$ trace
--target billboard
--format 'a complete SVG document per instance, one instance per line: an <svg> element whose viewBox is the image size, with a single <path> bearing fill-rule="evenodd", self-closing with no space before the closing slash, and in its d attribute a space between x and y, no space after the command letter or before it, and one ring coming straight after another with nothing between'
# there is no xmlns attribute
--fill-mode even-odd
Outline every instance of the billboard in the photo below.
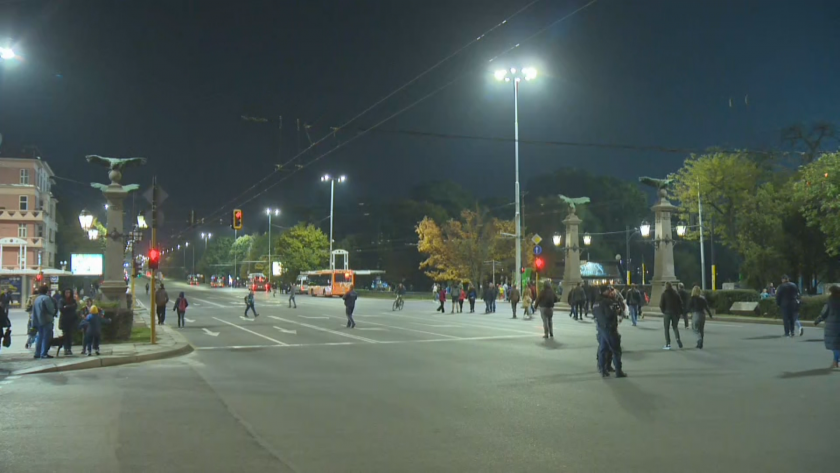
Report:
<svg viewBox="0 0 840 473"><path fill-rule="evenodd" d="M92 276L99 276L103 274L103 255L99 254L71 254L71 272L73 275Z"/></svg>
<svg viewBox="0 0 840 473"><path fill-rule="evenodd" d="M272 261L272 275L275 276L281 276L283 273L282 265L281 262L274 261L273 263Z"/></svg>

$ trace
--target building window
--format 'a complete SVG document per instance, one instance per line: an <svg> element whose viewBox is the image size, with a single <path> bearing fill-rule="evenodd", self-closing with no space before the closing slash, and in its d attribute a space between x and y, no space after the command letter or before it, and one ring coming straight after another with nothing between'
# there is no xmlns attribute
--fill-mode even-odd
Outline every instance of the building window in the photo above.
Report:
<svg viewBox="0 0 840 473"><path fill-rule="evenodd" d="M28 235L27 226L26 224L19 224L18 227L18 237L21 238L27 238Z"/></svg>
<svg viewBox="0 0 840 473"><path fill-rule="evenodd" d="M37 229L37 235L39 238L43 238L44 236L44 226L42 225L36 225Z"/></svg>
<svg viewBox="0 0 840 473"><path fill-rule="evenodd" d="M23 195L25 196L20 196L19 203L20 203L19 208L20 210L24 211L28 210L29 204L28 206L29 200L28 196Z"/></svg>
<svg viewBox="0 0 840 473"><path fill-rule="evenodd" d="M30 174L29 169L21 169L20 172L20 184L25 185L29 185L30 183Z"/></svg>

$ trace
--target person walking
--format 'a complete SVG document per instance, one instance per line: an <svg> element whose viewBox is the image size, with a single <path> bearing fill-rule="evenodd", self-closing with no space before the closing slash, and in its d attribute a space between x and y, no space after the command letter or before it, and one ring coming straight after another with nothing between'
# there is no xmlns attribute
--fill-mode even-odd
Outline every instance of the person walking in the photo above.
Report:
<svg viewBox="0 0 840 473"><path fill-rule="evenodd" d="M469 284L467 294L470 306L470 313L474 313L475 309L475 304L477 297L477 292L475 287L471 284Z"/></svg>
<svg viewBox="0 0 840 473"><path fill-rule="evenodd" d="M189 304L187 300L183 291L181 291L175 301L173 305L173 310L176 311L178 319L178 328L185 328L185 315L187 308Z"/></svg>
<svg viewBox="0 0 840 473"><path fill-rule="evenodd" d="M526 286L526 287L522 294L522 306L524 313L523 319L527 320L531 320L532 301L530 288Z"/></svg>
<svg viewBox="0 0 840 473"><path fill-rule="evenodd" d="M147 282L146 281L145 287L146 295L149 295L150 288L150 284ZM83 290L80 290L80 295L83 295Z"/></svg>
<svg viewBox="0 0 840 473"><path fill-rule="evenodd" d="M351 285L348 292L341 298L344 300L345 310L347 318L347 328L355 328L356 324L353 317L353 314L358 296L354 289L355 285Z"/></svg>
<svg viewBox="0 0 840 473"><path fill-rule="evenodd" d="M643 300L643 296L635 284L632 284L627 292L626 300L628 307L631 320L633 326L637 326L640 311Z"/></svg>
<svg viewBox="0 0 840 473"><path fill-rule="evenodd" d="M460 284L456 283L452 283L450 286L450 296L452 303L451 313L455 313L457 309L461 291Z"/></svg>
<svg viewBox="0 0 840 473"><path fill-rule="evenodd" d="M661 295L659 307L663 314L663 322L665 333L666 344L664 347L665 350L671 350L671 343L669 326L673 329L678 346L682 349L683 345L681 341L678 327L680 318L683 311L683 303L678 292L669 281L665 285L665 289Z"/></svg>
<svg viewBox="0 0 840 473"><path fill-rule="evenodd" d="M619 318L623 310L620 303L616 298L617 293L611 286L603 286L601 290L602 299L597 306L593 308L593 316L596 322L598 342L598 368L603 378L609 376L611 360L617 378L623 378L628 376L623 370L621 357L622 353L620 344L621 340L618 330Z"/></svg>
<svg viewBox="0 0 840 473"><path fill-rule="evenodd" d="M85 330L83 354L86 352L87 356L92 356L94 349L98 357L100 354L100 345L102 324L108 324L112 321L108 319L100 316L100 309L93 304L90 308L90 312L80 323L79 328Z"/></svg>
<svg viewBox="0 0 840 473"><path fill-rule="evenodd" d="M688 314L689 310L688 307L691 296L689 292L685 288L684 283L678 283L677 290L683 304L682 316L684 323L684 327L687 329L689 325L688 318Z"/></svg>
<svg viewBox="0 0 840 473"><path fill-rule="evenodd" d="M55 303L48 294L49 290L48 285L41 285L38 289L38 296L35 301L32 308L33 316L33 324L38 330L38 336L36 345L34 358L53 358L49 353L54 327L54 319L57 312Z"/></svg>
<svg viewBox="0 0 840 473"><path fill-rule="evenodd" d="M703 295L699 286L695 286L692 290L688 306L688 310L692 315L692 328L697 336L697 341L696 348L702 349L704 342L704 331L706 314L711 320L713 317L708 303Z"/></svg>
<svg viewBox="0 0 840 473"><path fill-rule="evenodd" d="M292 308L294 303L294 308L297 309L295 295L297 291L297 285L293 283L290 287L290 293L288 301L289 307L290 308Z"/></svg>
<svg viewBox="0 0 840 473"><path fill-rule="evenodd" d="M260 315L256 312L254 300L254 291L250 287L248 295L245 296L244 300L246 304L246 308L245 310L244 317L248 318L248 311L251 310L254 314L255 319Z"/></svg>
<svg viewBox="0 0 840 473"><path fill-rule="evenodd" d="M826 349L833 351L833 359L832 368L836 369L840 368L840 286L836 285L832 285L829 289L829 299L818 318L813 321L815 326L824 321L826 322L824 330L824 341Z"/></svg>
<svg viewBox="0 0 840 473"><path fill-rule="evenodd" d="M466 297L466 292L464 289L463 285L460 286L459 304L458 313L462 313L463 309L464 301Z"/></svg>
<svg viewBox="0 0 840 473"><path fill-rule="evenodd" d="M168 294L165 289L164 285L161 283L158 291L156 291L155 297L156 311L158 319L158 325L163 325L165 321L166 311L166 306L170 300Z"/></svg>
<svg viewBox="0 0 840 473"><path fill-rule="evenodd" d="M782 276L782 283L776 291L776 304L780 307L784 323L784 331L786 337L794 337L796 332L795 323L797 313L799 309L800 301L800 293L798 287L790 281L788 276ZM805 332L800 326L800 335Z"/></svg>
<svg viewBox="0 0 840 473"><path fill-rule="evenodd" d="M557 300L555 293L551 285L551 281L547 279L545 281L543 290L539 292L535 304L539 308L544 330L544 339L553 338L553 308Z"/></svg>
<svg viewBox="0 0 840 473"><path fill-rule="evenodd" d="M63 347L65 357L72 354L72 341L79 324L78 309L78 304L74 297L72 289L65 289L62 304L59 310L59 330L61 330L64 342Z"/></svg>
<svg viewBox="0 0 840 473"><path fill-rule="evenodd" d="M510 295L510 302L512 309L512 318L515 319L517 318L517 305L520 301L521 295L518 287L513 285Z"/></svg>
<svg viewBox="0 0 840 473"><path fill-rule="evenodd" d="M446 313L445 312L445 310L444 305L446 301L446 292L442 285L441 285L438 292L438 296L439 306L437 310L436 308L436 312Z"/></svg>

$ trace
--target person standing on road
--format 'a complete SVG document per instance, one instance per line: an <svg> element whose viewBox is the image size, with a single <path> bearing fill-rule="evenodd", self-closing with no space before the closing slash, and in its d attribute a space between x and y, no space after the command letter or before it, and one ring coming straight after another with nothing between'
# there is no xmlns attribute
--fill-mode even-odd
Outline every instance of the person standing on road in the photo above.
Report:
<svg viewBox="0 0 840 473"><path fill-rule="evenodd" d="M54 326L54 319L57 312L55 302L48 296L49 288L47 285L41 285L38 289L38 296L33 305L33 323L38 329L38 336L34 358L54 358L49 354L50 344L52 339Z"/></svg>
<svg viewBox="0 0 840 473"><path fill-rule="evenodd" d="M697 337L697 344L695 348L702 349L704 342L704 334L705 318L707 314L711 320L713 317L707 301L703 296L699 286L695 286L692 290L688 305L688 309L692 314L692 327Z"/></svg>
<svg viewBox="0 0 840 473"><path fill-rule="evenodd" d="M445 313L445 309L444 307L446 300L446 292L442 285L439 288L437 295L439 304L439 306L436 310L436 312L438 312Z"/></svg>
<svg viewBox="0 0 840 473"><path fill-rule="evenodd" d="M161 283L158 291L156 291L155 297L156 311L158 318L158 325L163 325L165 321L166 310L166 306L169 301L170 300L163 284Z"/></svg>
<svg viewBox="0 0 840 473"><path fill-rule="evenodd" d="M356 324L353 318L353 313L355 308L355 304L358 296L354 289L355 285L351 285L348 292L341 298L344 300L345 310L347 318L347 328L355 328ZM445 298L445 292L444 295Z"/></svg>
<svg viewBox="0 0 840 473"><path fill-rule="evenodd" d="M530 288L527 285L522 293L522 306L524 313L523 319L527 320L531 320L531 313L532 301Z"/></svg>
<svg viewBox="0 0 840 473"><path fill-rule="evenodd" d="M684 327L687 329L689 325L688 318L688 314L689 310L688 307L691 296L689 292L685 288L684 283L679 283L677 287L678 293L680 296L683 306L682 315L684 323Z"/></svg>
<svg viewBox="0 0 840 473"><path fill-rule="evenodd" d="M290 285L290 293L288 301L289 308L292 308L293 304L295 309L297 308L296 303L295 295L297 291L297 285L294 283Z"/></svg>
<svg viewBox="0 0 840 473"><path fill-rule="evenodd" d="M249 291L248 295L246 295L244 299L246 304L246 308L245 310L244 317L248 318L248 311L251 310L254 314L255 318L259 316L255 309L254 298L254 292L252 288Z"/></svg>
<svg viewBox="0 0 840 473"><path fill-rule="evenodd" d="M603 377L609 377L610 360L614 366L617 378L624 378L628 375L623 371L621 357L622 353L620 344L621 338L617 328L619 323L619 318L623 310L620 303L616 298L617 294L611 286L604 286L601 290L602 299L598 305L593 308L593 316L596 322L598 341L598 369Z"/></svg>
<svg viewBox="0 0 840 473"><path fill-rule="evenodd" d="M557 298L551 285L551 281L547 279L545 281L543 290L538 295L535 304L540 310L544 331L543 339L553 338L553 308L557 300Z"/></svg>
<svg viewBox="0 0 840 473"><path fill-rule="evenodd" d="M468 287L467 296L469 301L470 307L470 313L474 313L475 309L475 304L477 297L477 292L474 286L470 283Z"/></svg>
<svg viewBox="0 0 840 473"><path fill-rule="evenodd" d="M150 284L147 282L146 281L145 287L146 295L149 295L150 288ZM80 290L80 296L83 295L83 290Z"/></svg>
<svg viewBox="0 0 840 473"><path fill-rule="evenodd" d="M460 285L459 306L458 312L463 314L463 309L464 301L466 297L466 292L463 285Z"/></svg>
<svg viewBox="0 0 840 473"><path fill-rule="evenodd" d="M450 297L452 302L452 306L451 313L455 313L457 309L461 291L460 284L456 283L452 283L450 286Z"/></svg>
<svg viewBox="0 0 840 473"><path fill-rule="evenodd" d="M663 314L663 322L665 333L666 344L664 347L665 351L671 349L669 325L673 329L679 348L683 348L678 327L680 318L683 311L683 303L677 291L673 287L671 283L667 282L661 297L659 306Z"/></svg>
<svg viewBox="0 0 840 473"><path fill-rule="evenodd" d="M634 283L627 292L626 301L629 309L629 313L633 327L637 325L640 310L643 300L643 296Z"/></svg>
<svg viewBox="0 0 840 473"><path fill-rule="evenodd" d="M782 276L782 283L776 291L776 303L780 308L783 316L785 336L794 337L796 332L795 322L797 313L799 309L799 299L800 295L798 287L790 281L788 276ZM805 331L800 326L800 336Z"/></svg>
<svg viewBox="0 0 840 473"><path fill-rule="evenodd" d="M85 330L84 341L84 352L90 357L95 349L97 357L100 353L101 327L103 323L108 324L112 321L108 319L100 316L100 311L98 307L94 305L90 307L90 312L80 324L79 328Z"/></svg>
<svg viewBox="0 0 840 473"><path fill-rule="evenodd" d="M815 326L823 321L827 322L824 329L824 339L825 347L833 352L833 359L832 368L836 369L840 368L840 286L836 285L832 285L829 289L830 296L820 315L814 322Z"/></svg>
<svg viewBox="0 0 840 473"><path fill-rule="evenodd" d="M185 327L185 314L188 306L188 302L183 291L181 291L178 297L175 301L173 305L173 310L176 311L178 319L178 327L180 328Z"/></svg>
<svg viewBox="0 0 840 473"><path fill-rule="evenodd" d="M520 301L521 295L518 287L513 285L510 295L510 302L512 309L512 318L515 319L517 318L517 305Z"/></svg>
<svg viewBox="0 0 840 473"><path fill-rule="evenodd" d="M65 356L72 355L72 341L76 330L79 324L78 309L78 305L73 295L73 289L65 289L62 304L59 310L60 314L59 319L59 330L61 330L64 341L63 347Z"/></svg>

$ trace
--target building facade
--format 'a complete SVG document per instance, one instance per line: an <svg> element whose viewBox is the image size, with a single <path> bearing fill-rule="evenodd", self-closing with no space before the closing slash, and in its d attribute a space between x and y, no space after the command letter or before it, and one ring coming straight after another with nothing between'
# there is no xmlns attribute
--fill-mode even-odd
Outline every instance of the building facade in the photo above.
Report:
<svg viewBox="0 0 840 473"><path fill-rule="evenodd" d="M56 255L57 245L56 200L51 192L53 172L47 163L38 158L34 159L0 157L0 273L18 272L29 273L25 270L39 270L57 267Z"/></svg>

